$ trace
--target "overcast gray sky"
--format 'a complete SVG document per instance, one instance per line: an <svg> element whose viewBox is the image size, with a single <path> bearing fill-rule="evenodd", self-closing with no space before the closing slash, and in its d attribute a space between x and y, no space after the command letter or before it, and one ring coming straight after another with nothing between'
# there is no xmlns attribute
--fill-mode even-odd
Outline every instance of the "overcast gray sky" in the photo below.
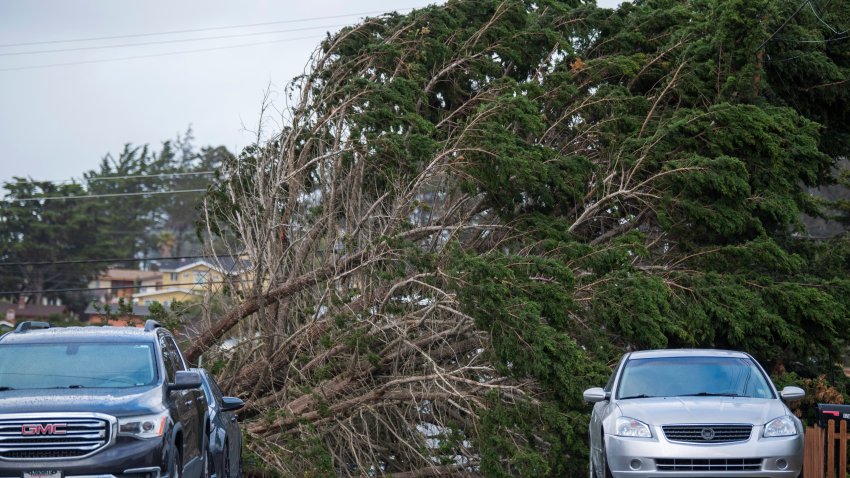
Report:
<svg viewBox="0 0 850 478"><path fill-rule="evenodd" d="M182 0L0 0L0 183L19 175L41 180L65 180L96 167L105 153L119 153L125 143L159 145L192 127L196 146L223 145L235 152L250 143L265 89L270 87L273 99L290 78L302 73L308 58L325 33L357 21L362 14L396 10L404 12L436 2L432 0L277 0ZM196 32L72 42L66 40L204 29ZM238 28L216 28L270 22L288 22ZM616 0L602 0L599 5L613 7ZM197 41L185 40L224 36L230 37ZM44 50L66 50L47 53L31 53ZM136 46L126 44L168 42ZM208 50L178 54L190 50ZM115 47L90 49L107 45Z"/></svg>

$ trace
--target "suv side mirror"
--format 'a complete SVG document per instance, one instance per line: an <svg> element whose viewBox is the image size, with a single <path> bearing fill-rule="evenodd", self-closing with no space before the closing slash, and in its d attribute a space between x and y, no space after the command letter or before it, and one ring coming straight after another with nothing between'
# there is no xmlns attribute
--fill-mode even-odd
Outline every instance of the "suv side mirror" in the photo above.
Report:
<svg viewBox="0 0 850 478"><path fill-rule="evenodd" d="M202 381L200 374L194 371L177 371L175 377L175 381L167 385L169 391L176 390L183 390L197 388L201 387Z"/></svg>
<svg viewBox="0 0 850 478"><path fill-rule="evenodd" d="M583 394L583 399L588 402L594 403L599 402L610 399L610 394L604 391L604 389L597 387L586 389Z"/></svg>
<svg viewBox="0 0 850 478"><path fill-rule="evenodd" d="M226 412L238 410L244 407L245 404L244 401L238 398L226 396L222 398L222 411Z"/></svg>
<svg viewBox="0 0 850 478"><path fill-rule="evenodd" d="M792 401L801 399L805 397L805 392L802 388L793 386L785 386L780 392L780 396L783 400L788 401Z"/></svg>

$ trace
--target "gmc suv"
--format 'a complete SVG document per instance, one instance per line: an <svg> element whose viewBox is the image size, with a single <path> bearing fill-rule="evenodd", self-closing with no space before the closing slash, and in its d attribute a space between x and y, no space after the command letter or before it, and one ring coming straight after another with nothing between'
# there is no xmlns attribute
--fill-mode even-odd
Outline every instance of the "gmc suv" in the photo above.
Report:
<svg viewBox="0 0 850 478"><path fill-rule="evenodd" d="M188 369L172 335L157 323L149 319L143 329L128 327L80 327L54 328L43 322L22 322L15 330L0 337L0 477L35 478L112 477L119 478L200 477L206 474L207 405L199 374Z"/></svg>

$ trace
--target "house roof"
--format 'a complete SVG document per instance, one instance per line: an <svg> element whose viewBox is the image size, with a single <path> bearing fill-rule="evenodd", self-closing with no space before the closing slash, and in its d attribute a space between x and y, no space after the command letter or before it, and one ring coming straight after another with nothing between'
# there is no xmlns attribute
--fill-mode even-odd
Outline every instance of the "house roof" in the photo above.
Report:
<svg viewBox="0 0 850 478"><path fill-rule="evenodd" d="M93 304L89 304L89 306L85 309L84 314L89 315L104 315L107 307L111 314L119 315L119 304L100 304L101 310L96 310ZM132 315L142 317L149 316L150 312L149 307L144 305L134 305L132 307ZM167 310L167 306L164 306Z"/></svg>
<svg viewBox="0 0 850 478"><path fill-rule="evenodd" d="M14 303L0 303L0 315L4 316L9 309L14 309L16 318L29 317L47 317L54 314L63 314L67 310L65 306L43 305L27 304L23 307L19 307L19 305Z"/></svg>
<svg viewBox="0 0 850 478"><path fill-rule="evenodd" d="M160 258L151 260L151 262L157 264L162 272L180 272L189 269L198 265L204 265L221 273L226 274L231 274L240 272L250 267L250 261L234 257L227 256L198 259L176 259Z"/></svg>
<svg viewBox="0 0 850 478"><path fill-rule="evenodd" d="M198 289L176 288L164 288L164 289L153 291L133 294L133 299L140 298L144 298L153 296L180 293L191 295L197 295L203 293L204 290L199 288ZM203 287L200 283L199 285Z"/></svg>
<svg viewBox="0 0 850 478"><path fill-rule="evenodd" d="M140 281L153 279L161 277L161 274L157 272L137 270L133 269L111 268L97 278L100 280L111 280L134 281Z"/></svg>

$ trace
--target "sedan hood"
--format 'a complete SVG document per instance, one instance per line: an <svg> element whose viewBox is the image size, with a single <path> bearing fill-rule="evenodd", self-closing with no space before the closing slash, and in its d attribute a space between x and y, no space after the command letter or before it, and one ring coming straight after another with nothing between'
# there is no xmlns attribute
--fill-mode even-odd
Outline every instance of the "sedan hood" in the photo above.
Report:
<svg viewBox="0 0 850 478"><path fill-rule="evenodd" d="M774 418L787 414L787 409L779 399L763 399L736 397L658 397L656 398L618 400L617 405L622 415L636 419L653 426L659 426L669 424L716 424L729 423L763 425Z"/></svg>
<svg viewBox="0 0 850 478"><path fill-rule="evenodd" d="M29 413L35 415L48 412L98 412L118 417L161 412L162 406L162 387L132 387L130 388L46 389L20 390L9 390L0 392L0 414L11 413Z"/></svg>

